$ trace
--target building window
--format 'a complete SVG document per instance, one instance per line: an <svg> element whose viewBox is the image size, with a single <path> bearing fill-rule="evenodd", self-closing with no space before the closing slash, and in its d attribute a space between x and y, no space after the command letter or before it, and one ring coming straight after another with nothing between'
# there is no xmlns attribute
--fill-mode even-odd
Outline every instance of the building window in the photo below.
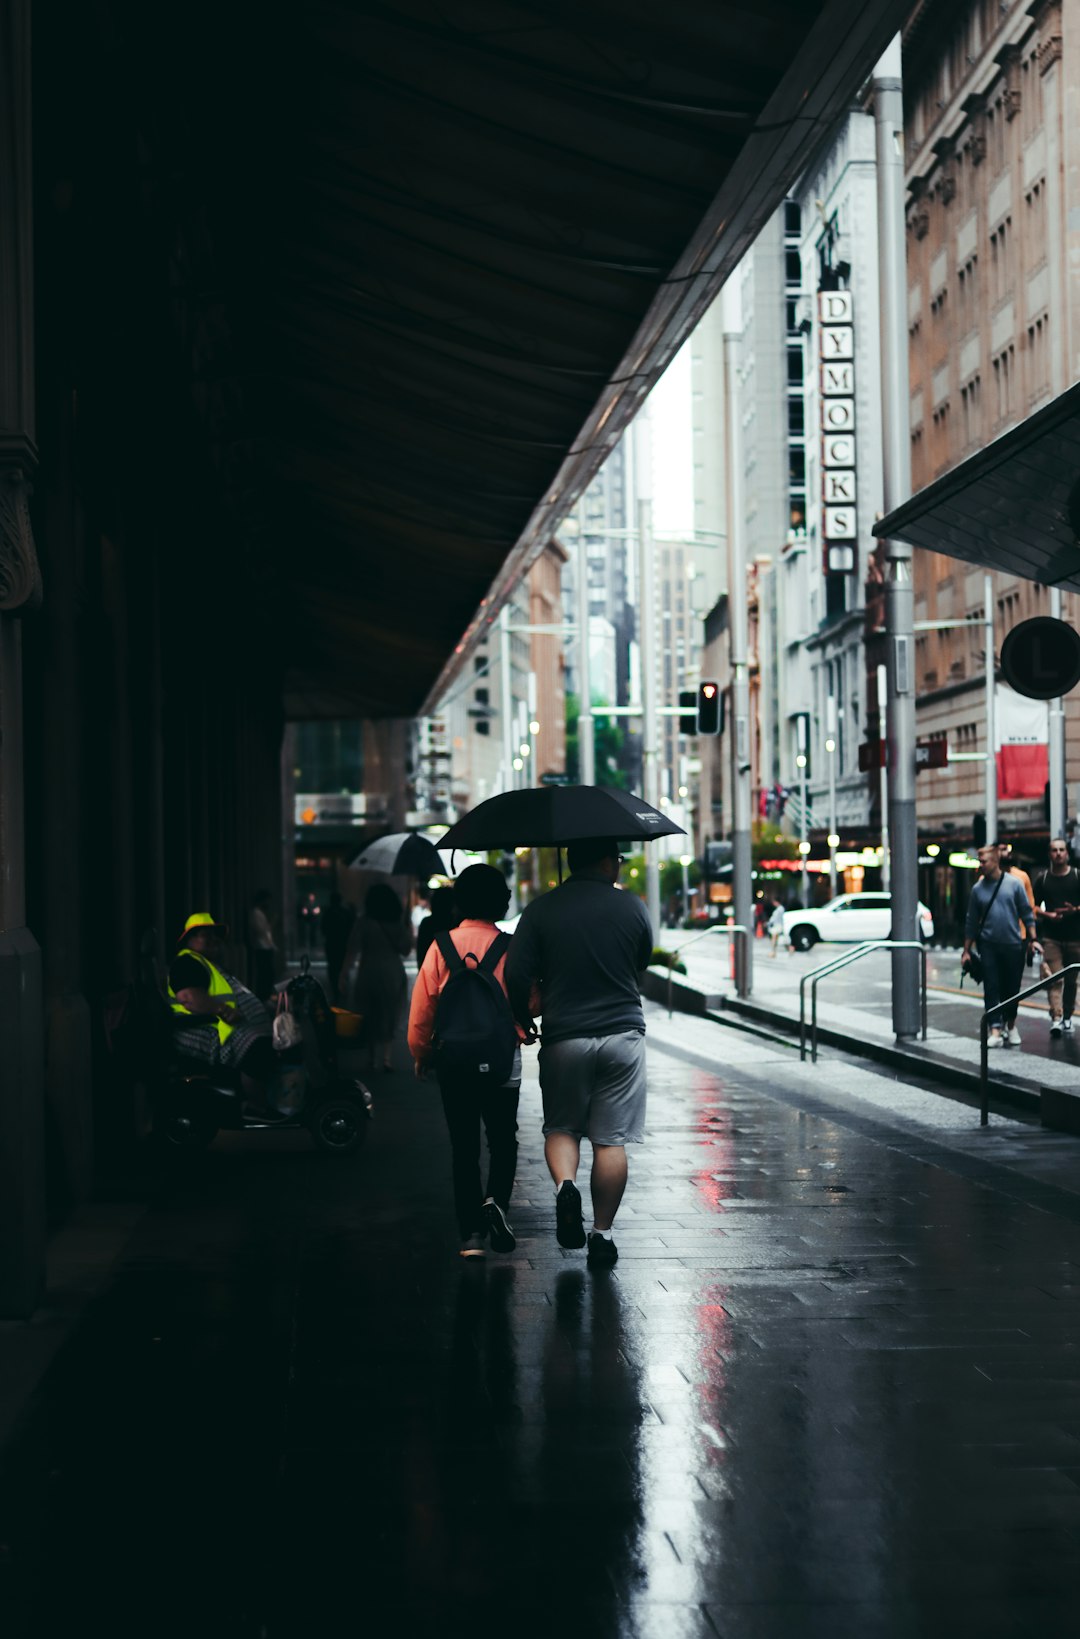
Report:
<svg viewBox="0 0 1080 1639"><path fill-rule="evenodd" d="M1039 261L1045 257L1046 245L1045 182L1040 180L1026 193L1026 243L1031 249L1033 256Z"/></svg>
<svg viewBox="0 0 1080 1639"><path fill-rule="evenodd" d="M798 250L790 248L785 251L785 276L787 289L801 290L802 278L801 258Z"/></svg>
<svg viewBox="0 0 1080 1639"><path fill-rule="evenodd" d="M1012 244L1012 226L1011 217L1006 217L999 226L990 236L991 262L991 296L995 303L1001 302L1010 294L1012 287L1011 269L1010 265Z"/></svg>
<svg viewBox="0 0 1080 1639"><path fill-rule="evenodd" d="M785 237L792 238L799 238L801 234L801 207L796 201L786 200L784 204L784 229Z"/></svg>
<svg viewBox="0 0 1080 1639"><path fill-rule="evenodd" d="M963 427L963 436L965 448L970 448L981 442L981 377L976 373L961 391L961 396Z"/></svg>
<svg viewBox="0 0 1080 1639"><path fill-rule="evenodd" d="M788 400L788 430L790 436L803 436L805 431L805 413L804 404L801 394L791 394Z"/></svg>
<svg viewBox="0 0 1080 1639"><path fill-rule="evenodd" d="M1000 423L1010 420L1014 412L1015 384L1014 347L1010 344L993 362L997 407L997 419Z"/></svg>
<svg viewBox="0 0 1080 1639"><path fill-rule="evenodd" d="M1049 317L1045 313L1029 326L1027 334L1028 349L1029 398L1035 399L1041 396L1049 389L1050 383L1048 330L1049 326Z"/></svg>

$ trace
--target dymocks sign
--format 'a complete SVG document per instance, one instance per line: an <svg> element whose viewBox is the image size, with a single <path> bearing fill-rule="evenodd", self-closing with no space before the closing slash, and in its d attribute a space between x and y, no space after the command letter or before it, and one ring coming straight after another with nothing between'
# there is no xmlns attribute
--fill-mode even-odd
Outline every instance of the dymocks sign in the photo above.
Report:
<svg viewBox="0 0 1080 1639"><path fill-rule="evenodd" d="M824 570L828 573L852 573L857 567L857 549L854 339L852 293L847 291L821 291L818 298L822 444L822 533L824 545Z"/></svg>

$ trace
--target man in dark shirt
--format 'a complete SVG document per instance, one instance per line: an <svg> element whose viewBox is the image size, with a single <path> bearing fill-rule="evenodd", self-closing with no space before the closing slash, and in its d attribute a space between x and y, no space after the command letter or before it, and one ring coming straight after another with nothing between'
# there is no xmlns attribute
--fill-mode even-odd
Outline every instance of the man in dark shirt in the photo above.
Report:
<svg viewBox="0 0 1080 1639"><path fill-rule="evenodd" d="M614 839L588 839L569 844L570 878L558 888L529 904L523 912L507 959L506 978L512 1009L523 1024L531 1023L529 996L534 983L541 988L542 1042L539 1065L544 1108L545 1155L556 1189L556 1231L559 1244L572 1249L587 1244L576 1181L582 1136L589 1136L593 1149L591 1184L594 1226L588 1237L588 1261L592 1267L611 1267L619 1256L610 1232L627 1180L626 1144L643 1140L645 1111L645 1028L638 978L651 959L652 931L646 910L636 895L616 889L621 860Z"/></svg>
<svg viewBox="0 0 1080 1639"><path fill-rule="evenodd" d="M1037 925L1048 976L1080 961L1080 880L1076 869L1070 865L1066 840L1059 838L1050 841L1050 869L1036 877L1033 890L1037 909ZM1078 975L1074 972L1057 981L1048 991L1051 1035L1072 1032Z"/></svg>

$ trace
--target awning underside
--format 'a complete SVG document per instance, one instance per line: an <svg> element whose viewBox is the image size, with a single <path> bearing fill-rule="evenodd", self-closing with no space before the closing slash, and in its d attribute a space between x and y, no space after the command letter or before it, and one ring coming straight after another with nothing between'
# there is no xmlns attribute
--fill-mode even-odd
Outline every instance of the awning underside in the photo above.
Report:
<svg viewBox="0 0 1080 1639"><path fill-rule="evenodd" d="M1080 384L923 490L875 526L875 536L894 538L986 568L1080 592Z"/></svg>

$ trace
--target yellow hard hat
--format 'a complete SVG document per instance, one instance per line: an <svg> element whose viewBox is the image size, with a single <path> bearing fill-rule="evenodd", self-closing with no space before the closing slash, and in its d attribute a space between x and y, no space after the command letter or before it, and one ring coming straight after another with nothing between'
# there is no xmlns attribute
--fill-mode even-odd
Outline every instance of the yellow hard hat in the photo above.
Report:
<svg viewBox="0 0 1080 1639"><path fill-rule="evenodd" d="M217 922L210 912L197 912L189 915L186 924L177 942L181 945L191 932L203 929L213 928L227 936L229 931L228 924Z"/></svg>

